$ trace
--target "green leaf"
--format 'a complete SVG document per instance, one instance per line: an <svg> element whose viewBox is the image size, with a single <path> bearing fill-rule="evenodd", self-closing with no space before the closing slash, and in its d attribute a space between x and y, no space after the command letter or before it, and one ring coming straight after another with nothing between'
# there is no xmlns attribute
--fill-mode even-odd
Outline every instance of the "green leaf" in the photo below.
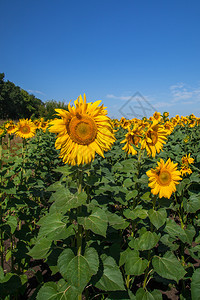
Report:
<svg viewBox="0 0 200 300"><path fill-rule="evenodd" d="M136 238L132 238L130 242L129 243L129 247L130 247L136 250L141 250L141 251L145 250L149 250L156 246L160 238L161 237L154 232L147 231L144 233L139 237L135 239Z"/></svg>
<svg viewBox="0 0 200 300"><path fill-rule="evenodd" d="M9 225L11 229L11 233L13 234L17 227L17 217L13 216L9 216L6 223L7 224Z"/></svg>
<svg viewBox="0 0 200 300"><path fill-rule="evenodd" d="M184 229L186 235L186 239L185 241L189 243L187 244L192 244L194 236L195 236L196 232L196 231L193 225L192 224L188 224L186 229Z"/></svg>
<svg viewBox="0 0 200 300"><path fill-rule="evenodd" d="M132 250L132 251L127 253L127 256L125 262L125 271L127 275L133 275L138 276L144 273L144 270L147 268L148 262L146 259L143 259L139 257L139 252L136 250Z"/></svg>
<svg viewBox="0 0 200 300"><path fill-rule="evenodd" d="M167 213L165 209L160 209L156 211L152 209L151 208L148 212L149 218L151 222L156 228L157 229L158 229L162 226L163 226L166 221L167 215Z"/></svg>
<svg viewBox="0 0 200 300"><path fill-rule="evenodd" d="M134 198L138 195L138 191L136 190L131 190L133 191L128 191L128 193L126 195L126 200L129 201L131 199L136 199Z"/></svg>
<svg viewBox="0 0 200 300"><path fill-rule="evenodd" d="M61 188L61 189L52 194L52 195L50 198L50 202L51 202L55 201L54 205L54 209L56 208L59 213L60 211L63 215L64 214L69 210L84 205L82 204L86 204L87 198L87 194L84 192L83 192L79 194L78 193L74 194L70 193L66 188ZM50 212L52 211L52 207L51 206Z"/></svg>
<svg viewBox="0 0 200 300"><path fill-rule="evenodd" d="M186 235L183 229L172 219L167 219L165 229L164 227L164 231L168 233L171 237L177 237L181 239L183 238L184 240L186 237Z"/></svg>
<svg viewBox="0 0 200 300"><path fill-rule="evenodd" d="M148 201L152 201L151 197L151 193L149 192L145 192L147 193L143 194L140 198L145 201L150 202Z"/></svg>
<svg viewBox="0 0 200 300"><path fill-rule="evenodd" d="M115 214L108 212L107 211L108 222L109 220L109 225L113 227L113 228L117 230L120 229L124 229L129 226L129 223L127 222L126 221L123 217L116 214Z"/></svg>
<svg viewBox="0 0 200 300"><path fill-rule="evenodd" d="M57 240L64 239L68 237L68 231L67 233L66 223L62 221L63 217L64 216L60 213L54 213L52 214L48 214L42 218L40 220L37 224L41 226L38 237L46 236L48 239L53 240Z"/></svg>
<svg viewBox="0 0 200 300"><path fill-rule="evenodd" d="M84 256L87 261L92 275L95 275L97 273L99 265L99 257L97 252L94 248L90 247L85 250Z"/></svg>
<svg viewBox="0 0 200 300"><path fill-rule="evenodd" d="M84 226L86 230L90 230L95 233L103 236L106 237L106 233L107 229L108 221L106 213L100 208L95 208L92 213L92 214L87 217L84 218Z"/></svg>
<svg viewBox="0 0 200 300"><path fill-rule="evenodd" d="M67 279L68 274L66 270L66 268L70 262L75 256L72 250L68 248L64 250L63 251L60 255L59 255L57 264L60 272L64 279L69 280Z"/></svg>
<svg viewBox="0 0 200 300"><path fill-rule="evenodd" d="M191 289L192 300L200 300L200 268L199 268L195 270L192 276Z"/></svg>
<svg viewBox="0 0 200 300"><path fill-rule="evenodd" d="M85 254L84 256L80 255L81 256L75 256L72 250L68 248L63 251L60 255L58 259L58 267L60 272L64 279L66 279L72 286L76 287L80 294L80 292L82 292L86 284L88 283L92 276L96 274L98 270L99 262L98 255L97 251L94 248L90 247L86 249Z"/></svg>
<svg viewBox="0 0 200 300"><path fill-rule="evenodd" d="M51 282L44 283L44 284L39 291L37 295L37 300L45 300L43 299L50 300L73 300L78 299L78 291L74 288L76 287L71 286L62 279L60 280L59 280L58 284Z"/></svg>
<svg viewBox="0 0 200 300"><path fill-rule="evenodd" d="M176 251L179 247L180 246L176 243L173 242L176 241L176 238L168 236L170 235L168 234L164 234L160 239L161 242L165 245L170 248L171 251Z"/></svg>
<svg viewBox="0 0 200 300"><path fill-rule="evenodd" d="M200 195L191 195L189 199L188 198L187 207L187 212L190 213L194 213L198 210L200 209Z"/></svg>
<svg viewBox="0 0 200 300"><path fill-rule="evenodd" d="M87 284L90 280L92 275L91 272L89 264L87 260L84 256L80 255L78 255L73 258L66 267L67 280L71 285L76 287L80 294L82 292Z"/></svg>
<svg viewBox="0 0 200 300"><path fill-rule="evenodd" d="M132 251L130 248L125 249L127 250L121 252L120 255L119 266L123 266L121 265L125 264L125 261L126 263L128 253Z"/></svg>
<svg viewBox="0 0 200 300"><path fill-rule="evenodd" d="M190 177L190 181L193 182L200 182L200 175L196 172L194 173L192 173Z"/></svg>
<svg viewBox="0 0 200 300"><path fill-rule="evenodd" d="M41 238L36 240L35 246L28 252L28 256L29 255L35 259L42 259L47 257L47 254L51 246L52 241L48 239L45 237L41 237Z"/></svg>
<svg viewBox="0 0 200 300"><path fill-rule="evenodd" d="M134 184L131 178L126 178L124 181L123 185L127 188L132 186Z"/></svg>
<svg viewBox="0 0 200 300"><path fill-rule="evenodd" d="M106 291L110 291L125 290L122 274L121 274L120 270L115 261L113 258L104 254L100 256L102 257L101 258L103 263L103 273L100 279L95 285L98 288Z"/></svg>
<svg viewBox="0 0 200 300"><path fill-rule="evenodd" d="M61 188L63 188L63 186L61 182L62 181L58 181L56 182L55 182L49 186L47 186L49 187L45 190L50 192L51 191L56 191Z"/></svg>
<svg viewBox="0 0 200 300"><path fill-rule="evenodd" d="M143 219L145 219L148 215L148 211L144 209L140 206L138 206L133 210L128 209L124 210L124 216L128 219L134 220L138 218Z"/></svg>
<svg viewBox="0 0 200 300"><path fill-rule="evenodd" d="M136 300L162 300L162 295L160 291L159 290L155 290L151 292L148 292L148 291L141 288L139 289L138 290L136 294Z"/></svg>
<svg viewBox="0 0 200 300"><path fill-rule="evenodd" d="M162 277L168 279L174 280L178 283L179 280L183 278L186 273L183 267L172 252L168 252L162 257L155 256L152 261L153 266L155 271Z"/></svg>
<svg viewBox="0 0 200 300"><path fill-rule="evenodd" d="M52 170L55 172L59 172L66 176L70 175L72 172L71 167L67 165L59 167L58 167L55 169Z"/></svg>

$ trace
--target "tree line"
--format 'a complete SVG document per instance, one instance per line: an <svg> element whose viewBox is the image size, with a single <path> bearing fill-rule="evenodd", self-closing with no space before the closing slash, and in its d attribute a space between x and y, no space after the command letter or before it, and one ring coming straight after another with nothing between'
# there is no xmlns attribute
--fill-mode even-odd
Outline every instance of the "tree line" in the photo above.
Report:
<svg viewBox="0 0 200 300"><path fill-rule="evenodd" d="M54 117L55 112L54 108L62 108L67 110L67 106L64 102L53 100L49 100L45 102L31 94L26 91L18 86L17 86L12 82L8 80L4 81L5 75L4 73L0 73L0 119L7 120L9 119L16 120L23 118L28 118L34 119L42 117L46 119L50 119Z"/></svg>

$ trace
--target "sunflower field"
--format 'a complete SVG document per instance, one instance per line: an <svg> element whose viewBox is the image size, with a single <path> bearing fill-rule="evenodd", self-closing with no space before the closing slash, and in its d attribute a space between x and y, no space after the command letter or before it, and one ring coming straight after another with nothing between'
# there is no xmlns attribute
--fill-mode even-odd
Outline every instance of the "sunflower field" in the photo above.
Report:
<svg viewBox="0 0 200 300"><path fill-rule="evenodd" d="M43 119L37 120L21 119L17 122L5 121L0 128L0 191L1 195L0 210L0 299L74 300L129 299L136 300L189 299L196 300L200 299L200 142L200 119L192 115L185 117L176 116L169 119L169 113L155 112L151 118L111 120L107 115L107 111L100 101L87 102L85 94L69 105L67 110L55 109L56 117L47 121Z"/></svg>

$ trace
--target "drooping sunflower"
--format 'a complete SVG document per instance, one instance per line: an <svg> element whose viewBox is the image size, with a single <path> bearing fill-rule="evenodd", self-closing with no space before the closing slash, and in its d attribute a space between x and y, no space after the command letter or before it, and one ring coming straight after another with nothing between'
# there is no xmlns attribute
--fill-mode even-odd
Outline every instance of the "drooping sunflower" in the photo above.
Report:
<svg viewBox="0 0 200 300"><path fill-rule="evenodd" d="M154 120L145 133L145 135L143 140L141 143L141 147L142 149L146 149L148 156L156 157L156 152L158 153L162 150L163 146L163 145L166 142L168 133L167 132L163 126L164 125L159 124L158 121Z"/></svg>
<svg viewBox="0 0 200 300"><path fill-rule="evenodd" d="M89 164L95 157L95 152L104 157L104 152L110 149L115 140L110 118L106 116L107 112L102 104L99 108L100 100L92 103L86 103L86 97L84 93L84 100L81 95L74 101L75 106L68 105L68 111L61 109L55 109L58 115L62 119L55 119L50 122L49 131L58 134L55 145L56 149L60 149L60 156L63 160L64 163L68 163L72 165Z"/></svg>
<svg viewBox="0 0 200 300"><path fill-rule="evenodd" d="M138 145L141 141L141 134L142 136L141 128L136 125L134 125L134 127L132 129L128 128L128 132L125 136L125 139L120 142L122 143L126 143L122 149L123 150L129 154L135 155L137 154L137 150L133 146L138 147Z"/></svg>
<svg viewBox="0 0 200 300"><path fill-rule="evenodd" d="M169 158L165 164L163 159L160 159L160 162L157 162L158 166L154 169L152 169L146 172L146 173L149 178L149 186L151 189L152 194L156 195L159 194L159 198L165 197L169 199L171 197L172 193L176 191L176 185L179 184L178 180L182 180L180 171L177 170L177 163L173 163L170 158Z"/></svg>
<svg viewBox="0 0 200 300"><path fill-rule="evenodd" d="M188 173L188 175L192 174L192 170L187 166L186 165L182 165L180 171L182 176L187 175Z"/></svg>
<svg viewBox="0 0 200 300"><path fill-rule="evenodd" d="M35 134L37 128L34 123L30 120L26 119L20 119L16 126L16 129L15 134L20 137L23 138L27 139L28 138L32 138Z"/></svg>
<svg viewBox="0 0 200 300"><path fill-rule="evenodd" d="M189 156L191 155L190 152L187 156L187 153L185 157L184 155L182 158L182 163L183 165L187 165L188 166L190 164L194 163L194 159L191 157Z"/></svg>

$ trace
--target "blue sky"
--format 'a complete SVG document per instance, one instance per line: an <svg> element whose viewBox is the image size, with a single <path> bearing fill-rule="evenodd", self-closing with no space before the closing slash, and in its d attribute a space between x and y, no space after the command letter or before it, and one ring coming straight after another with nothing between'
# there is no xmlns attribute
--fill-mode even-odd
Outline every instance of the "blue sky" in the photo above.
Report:
<svg viewBox="0 0 200 300"><path fill-rule="evenodd" d="M68 102L75 99L81 94L86 93L87 101L95 101L101 99L104 105L108 107L109 116L119 118L124 115L131 118L137 116L152 115L154 109L161 112L170 111L170 116L194 114L200 117L200 1L176 0L128 0L124 1L102 0L69 1L65 0L0 0L0 72L5 72L5 79L11 81L44 101L53 99Z"/></svg>

